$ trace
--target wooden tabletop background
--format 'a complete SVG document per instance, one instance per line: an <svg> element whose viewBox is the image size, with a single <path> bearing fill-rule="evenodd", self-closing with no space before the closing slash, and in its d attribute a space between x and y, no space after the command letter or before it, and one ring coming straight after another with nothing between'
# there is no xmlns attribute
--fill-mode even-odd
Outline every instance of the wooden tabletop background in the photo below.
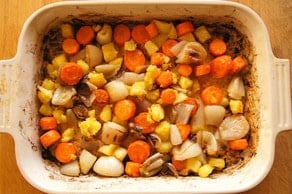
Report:
<svg viewBox="0 0 292 194"><path fill-rule="evenodd" d="M272 48L275 55L280 58L288 58L292 64L292 1L288 0L234 0L252 8L262 17L268 29L270 36ZM13 57L16 53L18 38L24 22L33 12L42 6L49 3L59 1L57 0L28 0L24 1L12 0L0 0L0 59L8 59ZM275 158L274 163L270 172L264 180L257 187L243 193L245 194L288 194L292 193L292 131L286 131L279 134L276 140ZM0 194L41 194L42 192L35 189L22 177L16 163L13 138L6 134L0 134ZM292 78L292 71L289 72Z"/></svg>

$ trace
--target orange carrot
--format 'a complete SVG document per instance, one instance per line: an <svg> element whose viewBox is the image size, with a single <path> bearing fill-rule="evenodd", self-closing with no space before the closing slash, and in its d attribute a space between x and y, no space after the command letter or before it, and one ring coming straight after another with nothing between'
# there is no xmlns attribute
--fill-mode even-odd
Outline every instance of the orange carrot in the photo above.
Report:
<svg viewBox="0 0 292 194"><path fill-rule="evenodd" d="M140 113L135 117L134 122L137 127L141 128L142 133L146 134L149 133L153 132L157 124L151 117L151 115L147 112L142 112Z"/></svg>
<svg viewBox="0 0 292 194"><path fill-rule="evenodd" d="M146 62L146 59L143 53L140 49L136 49L132 51L125 51L124 56L124 64L126 67L128 69L133 72L136 72L138 66L144 66Z"/></svg>
<svg viewBox="0 0 292 194"><path fill-rule="evenodd" d="M176 24L176 29L177 35L178 37L182 36L186 34L194 31L194 28L193 24L189 21L185 21L183 22L182 22L177 25Z"/></svg>
<svg viewBox="0 0 292 194"><path fill-rule="evenodd" d="M176 170L180 171L186 168L187 162L187 160L175 160L174 157L172 157L171 162L174 166Z"/></svg>
<svg viewBox="0 0 292 194"><path fill-rule="evenodd" d="M230 56L228 55L224 55L217 57L211 61L210 65L211 69L211 75L215 78L222 78L230 73L230 72L232 68L232 60Z"/></svg>
<svg viewBox="0 0 292 194"><path fill-rule="evenodd" d="M178 65L178 73L183 76L187 77L191 75L192 73L192 68L190 64L182 64L184 63Z"/></svg>
<svg viewBox="0 0 292 194"><path fill-rule="evenodd" d="M177 91L173 89L169 88L162 90L161 95L160 95L162 103L165 104L173 104L175 102L177 95Z"/></svg>
<svg viewBox="0 0 292 194"><path fill-rule="evenodd" d="M152 38L153 38L159 34L159 31L155 23L153 22L152 22L148 24L145 28L148 33L151 39Z"/></svg>
<svg viewBox="0 0 292 194"><path fill-rule="evenodd" d="M223 55L226 51L227 50L227 46L225 42L221 39L218 38L214 39L213 39L210 44L209 46L209 50L211 54L215 56L219 56Z"/></svg>
<svg viewBox="0 0 292 194"><path fill-rule="evenodd" d="M166 56L162 53L160 52L156 52L152 54L150 58L150 62L152 65L156 65L159 66L165 63L164 61L165 57Z"/></svg>
<svg viewBox="0 0 292 194"><path fill-rule="evenodd" d="M242 56L239 56L235 57L232 61L232 68L230 73L232 74L236 74L238 73L247 66L247 64L243 57Z"/></svg>
<svg viewBox="0 0 292 194"><path fill-rule="evenodd" d="M221 89L215 86L209 86L202 90L201 95L202 100L205 105L217 105L221 104L223 98L223 94Z"/></svg>
<svg viewBox="0 0 292 194"><path fill-rule="evenodd" d="M175 56L172 52L171 49L174 45L178 43L179 42L173 39L168 39L162 43L162 52L166 55L170 57L174 57Z"/></svg>
<svg viewBox="0 0 292 194"><path fill-rule="evenodd" d="M92 27L90 26L83 26L77 31L76 36L76 38L79 43L83 45L86 45L92 42L95 36L95 33Z"/></svg>
<svg viewBox="0 0 292 194"><path fill-rule="evenodd" d="M202 65L198 65L194 67L194 72L195 76L200 76L209 74L211 70L210 64L200 64Z"/></svg>
<svg viewBox="0 0 292 194"><path fill-rule="evenodd" d="M183 141L186 140L189 135L191 131L191 126L187 124L185 124L177 123L176 126L177 126L180 133L181 137Z"/></svg>
<svg viewBox="0 0 292 194"><path fill-rule="evenodd" d="M150 36L147 31L146 28L146 26L142 24L137 24L139 25L134 26L132 30L131 35L134 41L138 43L139 44L143 44L147 42L149 39L150 41Z"/></svg>
<svg viewBox="0 0 292 194"><path fill-rule="evenodd" d="M114 112L118 119L125 121L131 118L135 115L136 110L136 106L135 102L129 99L125 99L118 101L114 106Z"/></svg>
<svg viewBox="0 0 292 194"><path fill-rule="evenodd" d="M240 139L228 141L228 146L229 144L230 149L235 150L243 150L247 148L248 146L248 142L246 138L242 138L244 139Z"/></svg>
<svg viewBox="0 0 292 194"><path fill-rule="evenodd" d="M40 126L42 130L49 130L56 129L57 127L57 121L54 117L50 116L52 117L44 117L40 118Z"/></svg>
<svg viewBox="0 0 292 194"><path fill-rule="evenodd" d="M127 41L130 40L131 36L131 32L128 26L124 24L117 24L119 25L115 26L113 34L114 41L119 45L121 46L122 45Z"/></svg>
<svg viewBox="0 0 292 194"><path fill-rule="evenodd" d="M60 70L60 79L65 83L69 85L74 85L78 83L81 79L83 76L83 69L78 64L71 62L70 62L63 65Z"/></svg>
<svg viewBox="0 0 292 194"><path fill-rule="evenodd" d="M55 156L57 160L63 163L67 163L71 162L71 161L76 159L76 152L77 152L75 147L73 143L66 142L62 142L58 144L55 149Z"/></svg>
<svg viewBox="0 0 292 194"><path fill-rule="evenodd" d="M71 38L67 38L65 39L64 39L62 43L62 47L63 51L67 54L72 55L76 54L79 50L80 49L80 45L75 39Z"/></svg>
<svg viewBox="0 0 292 194"><path fill-rule="evenodd" d="M142 140L137 140L133 142L128 146L128 155L131 161L142 164L150 155L150 145L146 142Z"/></svg>
<svg viewBox="0 0 292 194"><path fill-rule="evenodd" d="M40 136L40 143L44 146L42 147L47 148L57 142L61 137L60 133L57 130L53 129L54 130L50 130L45 133L44 134Z"/></svg>
<svg viewBox="0 0 292 194"><path fill-rule="evenodd" d="M194 105L194 107L191 113L191 115L195 115L198 109L198 105L199 106L195 98L189 97L184 101L184 102L188 104Z"/></svg>
<svg viewBox="0 0 292 194"><path fill-rule="evenodd" d="M104 89L97 89L95 92L95 97L96 95L94 102L95 105L103 105L108 104L110 100L109 93Z"/></svg>
<svg viewBox="0 0 292 194"><path fill-rule="evenodd" d="M173 85L173 77L172 72L168 71L162 71L158 76L156 79L156 81L159 85L160 87L165 88L171 85L172 83Z"/></svg>
<svg viewBox="0 0 292 194"><path fill-rule="evenodd" d="M142 164L135 162L130 161L126 162L125 168L125 172L128 176L133 177L139 177L140 175L140 169L142 165Z"/></svg>

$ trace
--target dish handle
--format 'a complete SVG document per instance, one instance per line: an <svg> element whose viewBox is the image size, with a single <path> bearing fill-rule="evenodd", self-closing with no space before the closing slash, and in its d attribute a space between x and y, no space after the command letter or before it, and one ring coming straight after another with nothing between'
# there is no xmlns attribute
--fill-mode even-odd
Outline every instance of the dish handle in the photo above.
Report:
<svg viewBox="0 0 292 194"><path fill-rule="evenodd" d="M15 106L16 91L16 87L13 87L17 85L16 72L16 67L15 63L16 59L12 58L13 59L4 60L0 60L0 133L7 133L13 136L13 130L11 130L15 127L16 121L13 116Z"/></svg>
<svg viewBox="0 0 292 194"><path fill-rule="evenodd" d="M276 120L276 136L280 131L291 130L292 128L292 118L291 99L291 95L290 74L290 64L288 59L280 59L275 57L274 60L275 86L275 91L274 91L276 95L274 101L275 109L274 113L274 117Z"/></svg>

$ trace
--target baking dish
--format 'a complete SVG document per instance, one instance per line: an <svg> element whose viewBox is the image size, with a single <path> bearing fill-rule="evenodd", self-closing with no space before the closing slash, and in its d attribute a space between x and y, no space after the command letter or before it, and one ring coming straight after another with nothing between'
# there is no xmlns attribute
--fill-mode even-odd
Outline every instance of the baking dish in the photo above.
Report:
<svg viewBox="0 0 292 194"><path fill-rule="evenodd" d="M219 192L224 193L241 191L251 188L264 178L272 164L275 138L279 131L291 128L291 121L289 75L289 61L275 58L270 49L268 34L262 21L249 9L241 5L229 2L198 2L184 1L179 3L171 1L155 3L148 2L143 4L131 2L127 3L121 3L113 1L108 2L62 2L46 6L35 13L28 19L21 34L17 54L13 59L1 62L1 125L1 131L10 133L15 141L17 161L22 173L28 181L39 189L48 192L60 193L113 192L127 193L140 191L147 192L191 192L206 193ZM97 15L128 16L128 20L134 15L134 20L139 18L146 19L150 17L171 19L192 16L212 15L217 16L224 16L231 20L235 18L237 27L246 34L253 44L256 55L254 63L257 67L258 71L257 83L259 88L260 126L257 153L247 164L230 175L223 175L216 179L182 178L165 178L129 179L123 178L115 179L91 177L71 178L61 176L41 158L38 143L35 94L36 75L38 74L41 62L40 49L43 34L50 26L71 14L75 15L84 14Z"/></svg>

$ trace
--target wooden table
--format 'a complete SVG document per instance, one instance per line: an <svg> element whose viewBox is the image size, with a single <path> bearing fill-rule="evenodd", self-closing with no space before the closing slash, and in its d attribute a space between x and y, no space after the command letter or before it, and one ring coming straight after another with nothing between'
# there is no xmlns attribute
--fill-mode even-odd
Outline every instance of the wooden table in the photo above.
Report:
<svg viewBox="0 0 292 194"><path fill-rule="evenodd" d="M289 0L264 0L260 1L250 0L236 0L254 9L263 19L267 27L270 34L273 52L278 58L289 58L292 64L292 2ZM15 54L19 35L24 22L32 12L44 5L59 0L28 0L24 1L12 0L0 0L0 19L1 23L0 32L0 59L5 59L12 58ZM243 193L248 194L285 194L292 193L292 131L286 131L279 134L276 141L275 161L270 172L263 182L251 190ZM38 194L42 193L34 188L23 178L18 169L15 158L14 145L13 139L8 134L0 134L0 193L5 193L14 194L18 193L25 194Z"/></svg>

